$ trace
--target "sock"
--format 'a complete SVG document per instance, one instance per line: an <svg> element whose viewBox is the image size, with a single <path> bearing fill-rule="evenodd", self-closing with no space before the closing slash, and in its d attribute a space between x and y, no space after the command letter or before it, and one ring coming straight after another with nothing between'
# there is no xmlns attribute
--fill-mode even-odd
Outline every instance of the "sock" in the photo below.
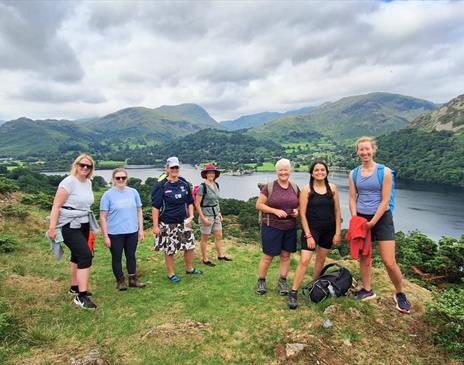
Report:
<svg viewBox="0 0 464 365"><path fill-rule="evenodd" d="M71 285L71 287L70 287L72 291L76 292L80 291L79 290L77 285Z"/></svg>
<svg viewBox="0 0 464 365"><path fill-rule="evenodd" d="M81 297L87 296L87 291L82 291L84 292L79 292L78 296Z"/></svg>
<svg viewBox="0 0 464 365"><path fill-rule="evenodd" d="M266 278L258 278L259 281L266 281Z"/></svg>
<svg viewBox="0 0 464 365"><path fill-rule="evenodd" d="M289 294L289 296L296 297L297 297L298 291L299 290L294 290L292 289Z"/></svg>
<svg viewBox="0 0 464 365"><path fill-rule="evenodd" d="M280 276L280 280L282 281L286 281L288 279L286 277Z"/></svg>

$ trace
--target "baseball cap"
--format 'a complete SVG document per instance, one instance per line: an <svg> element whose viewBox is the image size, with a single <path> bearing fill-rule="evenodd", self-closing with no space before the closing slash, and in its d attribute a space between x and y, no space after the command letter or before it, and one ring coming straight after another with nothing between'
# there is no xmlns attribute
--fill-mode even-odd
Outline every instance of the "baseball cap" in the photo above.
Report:
<svg viewBox="0 0 464 365"><path fill-rule="evenodd" d="M180 166L180 164L178 158L173 156L168 158L166 163L168 167Z"/></svg>

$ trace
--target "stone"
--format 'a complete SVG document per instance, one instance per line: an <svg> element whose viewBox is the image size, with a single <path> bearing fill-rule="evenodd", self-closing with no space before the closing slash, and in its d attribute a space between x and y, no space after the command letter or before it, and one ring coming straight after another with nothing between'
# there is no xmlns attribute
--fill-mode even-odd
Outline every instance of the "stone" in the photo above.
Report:
<svg viewBox="0 0 464 365"><path fill-rule="evenodd" d="M307 346L306 344L298 343L287 343L286 346L286 356L287 358L294 357L299 353L304 350Z"/></svg>
<svg viewBox="0 0 464 365"><path fill-rule="evenodd" d="M332 327L333 325L332 321L330 319L326 319L322 324L322 327L327 329Z"/></svg>

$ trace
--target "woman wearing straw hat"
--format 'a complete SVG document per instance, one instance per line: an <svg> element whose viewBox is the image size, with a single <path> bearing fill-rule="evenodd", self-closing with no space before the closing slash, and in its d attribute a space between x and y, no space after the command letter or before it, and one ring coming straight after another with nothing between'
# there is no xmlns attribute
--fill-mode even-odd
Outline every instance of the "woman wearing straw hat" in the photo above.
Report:
<svg viewBox="0 0 464 365"><path fill-rule="evenodd" d="M208 259L207 245L210 234L214 233L216 251L217 249L218 260L227 261L233 261L224 255L222 245L222 217L219 204L219 185L215 180L220 176L220 172L214 164L207 164L201 172L201 175L204 181L198 188L195 199L195 206L198 213L201 236L200 246L201 250L203 264L212 267L216 265Z"/></svg>

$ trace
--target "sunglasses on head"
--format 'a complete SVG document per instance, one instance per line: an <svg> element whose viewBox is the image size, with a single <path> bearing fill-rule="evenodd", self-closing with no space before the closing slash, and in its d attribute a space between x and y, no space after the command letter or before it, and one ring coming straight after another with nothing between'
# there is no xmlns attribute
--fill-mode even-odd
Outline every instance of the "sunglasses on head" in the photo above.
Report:
<svg viewBox="0 0 464 365"><path fill-rule="evenodd" d="M115 176L114 179L120 181L118 180L125 181L127 178L127 176Z"/></svg>
<svg viewBox="0 0 464 365"><path fill-rule="evenodd" d="M173 170L177 169L178 171L179 167L180 166L171 166L173 167L169 167L169 169L175 169Z"/></svg>
<svg viewBox="0 0 464 365"><path fill-rule="evenodd" d="M94 168L93 167L93 165L91 165L83 163L79 163L78 166L83 169L85 168L90 169Z"/></svg>

